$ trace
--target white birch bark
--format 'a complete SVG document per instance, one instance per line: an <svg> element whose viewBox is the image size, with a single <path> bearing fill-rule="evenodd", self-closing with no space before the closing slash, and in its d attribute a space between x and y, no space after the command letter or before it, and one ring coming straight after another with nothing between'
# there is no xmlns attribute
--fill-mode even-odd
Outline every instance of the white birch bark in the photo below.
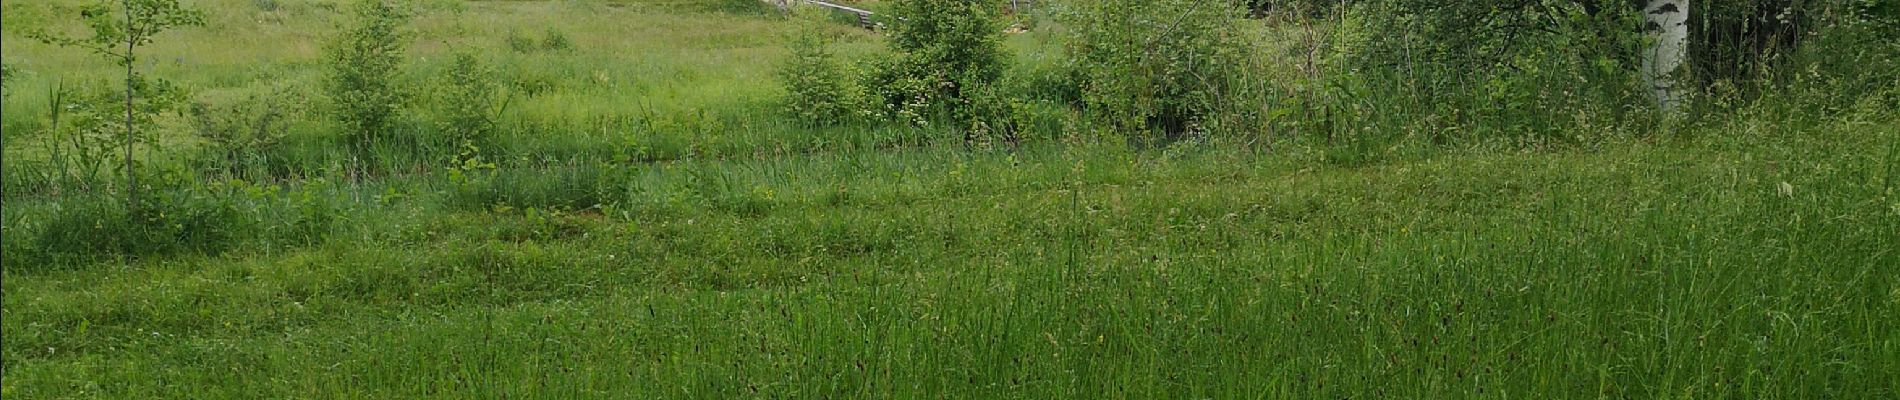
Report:
<svg viewBox="0 0 1900 400"><path fill-rule="evenodd" d="M1645 32L1652 41L1644 59L1642 73L1645 82L1650 87L1659 107L1665 110L1674 110L1686 100L1679 86L1685 65L1689 41L1688 24L1690 0L1649 0L1645 12Z"/></svg>

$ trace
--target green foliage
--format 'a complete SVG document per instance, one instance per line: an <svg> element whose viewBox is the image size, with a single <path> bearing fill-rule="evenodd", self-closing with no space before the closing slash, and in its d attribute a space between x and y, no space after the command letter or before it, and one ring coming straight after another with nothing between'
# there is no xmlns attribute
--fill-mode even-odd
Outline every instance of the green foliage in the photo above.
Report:
<svg viewBox="0 0 1900 400"><path fill-rule="evenodd" d="M409 13L391 0L358 0L354 8L354 24L332 39L327 50L328 73L325 81L332 112L342 131L342 136L359 158L367 156L373 144L393 135L404 104L410 96L399 84L397 77L404 63L406 45L410 35L405 27L410 17Z"/></svg>
<svg viewBox="0 0 1900 400"><path fill-rule="evenodd" d="M707 5L702 6L708 10L738 15L766 15L775 14L777 11L773 6L764 1L754 0L706 0Z"/></svg>
<svg viewBox="0 0 1900 400"><path fill-rule="evenodd" d="M1884 25L1890 27L1900 20L1900 3L1890 0L1730 0L1697 2L1691 8L1696 19L1690 23L1692 76L1705 85L1765 79L1778 79L1788 75L1774 72L1791 66L1789 57L1812 41L1826 38L1838 30L1859 30ZM1900 36L1888 30L1886 39L1900 40ZM1881 43L1871 42L1867 44L1877 48Z"/></svg>
<svg viewBox="0 0 1900 400"><path fill-rule="evenodd" d="M508 48L518 53L532 53L540 49L534 38L518 30L510 30L504 37L504 42Z"/></svg>
<svg viewBox="0 0 1900 400"><path fill-rule="evenodd" d="M1806 26L1809 33L1800 36L1799 46L1771 59L1749 79L1739 82L1719 80L1710 90L1712 95L1728 94L1740 98L1737 104L1762 104L1781 108L1782 118L1826 118L1873 109L1900 110L1900 2L1881 2L1858 2L1862 7L1829 8L1831 13L1811 13ZM1724 88L1742 93L1723 93L1717 90Z"/></svg>
<svg viewBox="0 0 1900 400"><path fill-rule="evenodd" d="M1296 18L1317 17L1332 15L1340 7L1354 0L1242 0L1250 17L1264 17L1272 15L1282 15Z"/></svg>
<svg viewBox="0 0 1900 400"><path fill-rule="evenodd" d="M1066 39L1072 76L1090 113L1117 129L1135 132L1157 132L1172 140L1197 131L1232 98L1233 86L1246 83L1240 66L1248 45L1237 31L1242 9L1232 2L1181 0L1109 0L1074 4L1063 16L1070 29Z"/></svg>
<svg viewBox="0 0 1900 400"><path fill-rule="evenodd" d="M1435 142L1480 140L1497 137L1525 143L1595 143L1604 136L1648 132L1653 117L1627 111L1642 107L1639 67L1648 42L1642 35L1641 1L1532 0L1512 2L1445 2L1426 0L1372 0L1355 3L1345 17L1348 40L1340 43L1346 68L1330 85L1345 89L1340 103L1331 105L1340 121L1379 121L1388 115L1434 123L1399 130L1431 132L1456 131L1455 135L1430 134ZM1900 37L1877 29L1880 1L1803 1L1747 0L1693 3L1690 17L1689 76L1703 102L1696 104L1699 113L1720 112L1756 99L1782 96L1793 86L1843 91L1832 102L1819 95L1812 100L1836 104L1858 102L1864 89L1880 88L1892 42ZM1579 124L1594 126L1587 135L1568 128ZM1835 84L1815 82L1817 76L1828 76Z"/></svg>
<svg viewBox="0 0 1900 400"><path fill-rule="evenodd" d="M1440 395L1652 398L1693 391L1714 397L1885 399L1895 358L1881 351L1842 352L1842 343L1879 342L1894 327L1895 277L1878 273L1900 259L1890 248L1899 218L1872 178L1879 155L1860 150L1893 138L1894 131L1847 122L1824 128L1776 128L1723 141L1738 146L1644 145L1593 152L1453 154L1362 169L1313 166L1297 151L1269 157L1234 148L1166 157L1112 146L1035 149L1010 154L931 149L639 166L650 173L608 179L645 187L637 203L600 213L551 207L435 207L436 193L372 187L330 196L413 195L412 199L369 206L327 245L293 251L240 250L217 257L156 257L74 273L8 274L7 350L25 360L7 370L13 395L32 398L68 393L74 368L128 384L123 391L206 399L291 395L392 398L611 391L640 399L674 394L668 383L719 377L702 385L704 397L827 397L874 391L897 397L1170 398L1210 397L1432 398ZM512 183L583 182L586 172L523 168ZM267 357L274 369L336 370L285 383L247 366ZM515 367L523 357L551 366L576 365L571 378L526 385L545 369ZM419 382L418 375L467 378L493 386ZM1599 370L1587 385L1563 379L1579 370ZM712 357L622 357L642 351ZM11 271L40 269L7 253ZM1179 375L1152 364L1201 366ZM1301 379L1341 383L1281 388ZM888 357L918 360L869 369ZM169 385L156 384L151 371L168 371Z"/></svg>
<svg viewBox="0 0 1900 400"><path fill-rule="evenodd" d="M159 189L139 199L141 205L131 210L108 198L74 198L59 202L55 207L24 221L8 216L7 267L12 272L53 269L78 268L105 261L188 255L219 255L243 246L274 248L312 245L325 241L346 217L337 187L317 178L291 187L254 185L238 179L203 185L154 178Z"/></svg>
<svg viewBox="0 0 1900 400"><path fill-rule="evenodd" d="M562 31L553 27L548 27L540 40L518 30L510 30L504 37L504 43L514 52L526 54L544 51L559 52L572 50L574 46L572 40Z"/></svg>
<svg viewBox="0 0 1900 400"><path fill-rule="evenodd" d="M490 171L472 175L466 180L452 187L446 203L461 209L488 210L497 208L577 211L595 209L622 202L625 194L615 182L619 168L592 164L569 163L540 169L522 169L503 171Z"/></svg>
<svg viewBox="0 0 1900 400"><path fill-rule="evenodd" d="M118 126L123 160L117 169L126 180L123 188L128 194L128 207L136 207L138 188L136 180L139 173L133 151L142 136L149 137L154 135L149 129L155 116L171 107L178 100L166 98L137 100L140 95L166 97L163 93L176 92L169 81L148 79L135 71L139 47L151 44L157 35L173 28L204 24L204 13L183 6L176 0L122 0L117 2L101 0L80 7L80 13L83 24L90 28L90 36L77 37L40 30L31 31L28 36L49 44L65 47L83 49L125 68L121 119ZM96 118L77 121L80 130L70 135L79 166L78 176L87 177L83 184L90 188L99 167L90 163L102 159L104 138L100 128L107 125ZM68 176L70 165L57 165L61 177ZM55 101L53 107L62 107Z"/></svg>
<svg viewBox="0 0 1900 400"><path fill-rule="evenodd" d="M208 153L206 169L228 176L268 176L269 172L253 173L252 169L268 165L268 159L289 133L293 111L288 108L298 106L280 96L254 94L240 101L217 105L201 102L193 103L189 110L189 120L199 136L207 142Z"/></svg>
<svg viewBox="0 0 1900 400"><path fill-rule="evenodd" d="M808 29L792 38L789 45L791 54L779 67L778 76L786 92L785 107L794 118L807 124L821 126L836 125L849 121L860 109L857 91L848 77L845 67L828 47L831 41L829 30L821 28Z"/></svg>
<svg viewBox="0 0 1900 400"><path fill-rule="evenodd" d="M1536 0L1501 4L1477 2L1442 2L1426 0L1374 0L1353 5L1343 17L1346 40L1339 43L1338 68L1327 76L1327 85L1336 89L1326 106L1334 127L1327 136L1335 140L1357 141L1372 135L1419 138L1435 144L1457 143L1468 144L1502 141L1515 146L1594 143L1648 128L1648 117L1631 110L1642 110L1647 103L1638 71L1644 42L1637 8L1590 7L1568 0Z"/></svg>
<svg viewBox="0 0 1900 400"><path fill-rule="evenodd" d="M1692 2L1692 16L1699 20L1690 23L1689 66L1692 72L1689 76L1707 84L1719 80L1743 80L1758 76L1777 58L1784 57L1798 46L1817 17L1811 7L1827 1L1749 0Z"/></svg>
<svg viewBox="0 0 1900 400"><path fill-rule="evenodd" d="M98 0L80 7L79 13L90 32L90 36L76 37L40 30L29 33L31 37L50 44L83 49L111 60L121 66L129 66L139 60L134 48L150 44L159 33L178 27L203 25L205 15L200 11L182 6L178 0Z"/></svg>
<svg viewBox="0 0 1900 400"><path fill-rule="evenodd" d="M497 128L496 120L506 105L507 97L496 83L494 68L486 64L473 53L457 53L449 70L440 83L436 98L439 102L440 128L452 142L466 145L483 146L489 145Z"/></svg>
<svg viewBox="0 0 1900 400"><path fill-rule="evenodd" d="M68 201L45 223L37 239L37 254L45 257L53 265L72 265L123 257L142 257L168 255L189 252L216 254L227 250L251 233L251 222L227 199L203 194L178 191L157 191L154 196L140 197L141 205L129 211L120 203L95 199Z"/></svg>
<svg viewBox="0 0 1900 400"><path fill-rule="evenodd" d="M6 90L8 85L15 79L16 72L16 68L10 64L0 63L0 99L5 99L10 93Z"/></svg>
<svg viewBox="0 0 1900 400"><path fill-rule="evenodd" d="M151 79L140 76L131 82L135 100L132 104L131 122L138 136L126 137L126 94L109 84L101 83L72 88L58 86L53 89L49 99L45 140L41 142L47 156L47 168L36 169L44 175L40 180L47 183L50 190L74 189L90 191L102 188L112 176L126 176L125 164L112 162L127 145L128 140L157 144L153 127L160 116L177 110L188 96L184 90L168 81Z"/></svg>
<svg viewBox="0 0 1900 400"><path fill-rule="evenodd" d="M449 51L478 51L516 93L492 143L431 143L388 174L348 175L334 125L303 117L296 97L323 75L301 50L311 26L327 23L329 1L283 1L285 25L215 24L182 46L165 39L146 54L185 54L181 60L143 60L195 91L201 114L158 116L148 172L165 192L124 213L90 192L45 190L15 196L14 175L43 172L45 138L8 131L0 266L6 273L4 398L1157 398L1895 398L1900 299L1896 174L1900 167L1893 45L1882 27L1819 30L1772 67L1774 93L1667 125L1678 134L1549 151L1523 150L1499 138L1602 136L1617 125L1645 123L1640 95L1625 118L1591 93L1632 66L1578 62L1596 38L1532 31L1477 72L1432 69L1425 42L1380 55L1368 41L1420 33L1369 23L1387 17L1343 9L1325 19L1238 21L1224 33L1249 40L1219 100L1187 126L1212 138L1153 149L1069 138L1108 131L1059 42L1078 26L1053 21L1005 42L1025 55L991 84L966 87L955 113L929 78L908 80L930 100L915 109L929 127L854 123L816 129L785 114L771 77L785 23L690 9L722 0L470 3L430 0L416 20L430 44L428 95L411 102L445 133L456 80L479 81ZM114 95L91 85L118 80L108 62L13 43L5 56L89 85L48 103L34 79L13 83L5 119L35 118L47 104L70 131L81 113L111 114ZM611 57L515 55L501 41L510 28L526 30L530 46L552 24ZM294 174L188 174L172 163L200 149L218 164L295 165ZM1278 129L1336 134L1339 141L1220 142L1227 130ZM841 58L888 58L877 33L854 33L829 46ZM1270 125L1238 124L1261 98L1289 110ZM29 12L67 1L7 1L7 29ZM970 151L948 142L966 131L977 145L1023 141L1011 151ZM221 7L217 21L251 21L250 7ZM494 25L457 30L449 11ZM1145 78L1196 65L1149 63ZM274 145L243 144L281 131Z"/></svg>
<svg viewBox="0 0 1900 400"><path fill-rule="evenodd" d="M1895 85L1900 43L1900 2L1885 0L1865 1L1851 0L1784 2L1749 0L1709 4L1704 11L1706 23L1692 25L1692 61L1696 79L1710 87L1711 95L1738 94L1750 99L1767 99L1795 92L1816 91L1803 97L1815 111L1837 109ZM1720 93L1723 88L1738 93Z"/></svg>
<svg viewBox="0 0 1900 400"><path fill-rule="evenodd" d="M562 30L551 27L545 31L541 47L546 50L551 51L565 51L572 50L574 45L571 39Z"/></svg>
<svg viewBox="0 0 1900 400"><path fill-rule="evenodd" d="M871 63L865 86L882 106L881 114L891 119L919 125L935 120L967 125L978 119L972 104L973 94L995 84L1002 74L1007 57L1000 44L1001 28L996 19L997 3L990 0L901 0L892 5L892 14L899 19L892 28L888 43L895 57Z"/></svg>

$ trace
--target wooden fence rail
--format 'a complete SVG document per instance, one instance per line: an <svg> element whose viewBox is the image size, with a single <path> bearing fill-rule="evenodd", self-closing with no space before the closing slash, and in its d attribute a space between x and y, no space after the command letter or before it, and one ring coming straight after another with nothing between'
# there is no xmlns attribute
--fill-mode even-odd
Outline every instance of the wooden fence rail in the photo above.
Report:
<svg viewBox="0 0 1900 400"><path fill-rule="evenodd" d="M781 8L788 8L794 3L805 3L819 6L842 12L854 14L857 18L859 24L867 29L877 29L878 25L872 17L876 14L870 11L828 2L815 0L774 0Z"/></svg>

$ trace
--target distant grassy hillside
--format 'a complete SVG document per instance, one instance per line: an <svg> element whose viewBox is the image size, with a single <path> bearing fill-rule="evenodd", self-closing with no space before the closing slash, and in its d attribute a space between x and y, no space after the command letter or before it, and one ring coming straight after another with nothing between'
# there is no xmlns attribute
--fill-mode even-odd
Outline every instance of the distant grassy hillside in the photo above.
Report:
<svg viewBox="0 0 1900 400"><path fill-rule="evenodd" d="M504 119L513 132L533 131L533 138L511 138L508 152L523 155L556 152L611 153L604 145L641 144L657 157L749 153L761 148L819 146L778 125L770 110L778 92L772 76L784 39L797 30L761 3L759 10L732 10L722 1L597 2L585 1L519 2L415 1L411 68L405 79L415 88L428 88L443 73L452 52L475 53L494 65L512 97ZM254 100L259 96L305 105L290 115L300 123L291 138L309 141L327 135L320 95L322 44L348 19L338 1L220 0L191 2L211 12L209 24L166 34L148 49L141 67L149 74L173 80L191 89L193 101L213 106ZM77 1L16 2L6 3L5 60L21 69L4 104L9 115L36 117L9 118L7 151L15 160L42 157L30 138L44 125L48 95L55 85L73 87L106 86L118 72L108 63L77 50L55 48L24 37L35 29L67 29ZM714 142L670 132L622 138L642 119L758 126ZM187 142L188 122L178 117L167 121L169 137ZM412 120L426 119L431 99L424 90ZM550 36L564 37L567 49L544 49ZM840 25L838 31L868 41L861 31ZM321 165L320 157L308 156L287 162ZM867 53L877 48L869 42L854 46Z"/></svg>

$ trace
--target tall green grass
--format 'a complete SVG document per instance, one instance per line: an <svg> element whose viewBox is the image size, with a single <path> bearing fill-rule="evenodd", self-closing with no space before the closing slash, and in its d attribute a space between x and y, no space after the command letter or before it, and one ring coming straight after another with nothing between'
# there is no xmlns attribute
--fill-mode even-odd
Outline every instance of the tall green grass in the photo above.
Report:
<svg viewBox="0 0 1900 400"><path fill-rule="evenodd" d="M1900 114L1881 32L1846 30L1785 62L1814 67L1746 82L1775 95L1728 95L1717 85L1681 117L1630 106L1616 86L1566 86L1567 81L1628 78L1558 49L1585 45L1549 37L1510 59L1509 68L1540 73L1465 80L1425 59L1387 70L1351 69L1357 22L1274 15L1224 31L1263 50L1240 57L1222 131L1162 147L1128 147L1071 81L1061 18L1003 40L1015 57L995 91L1018 102L1022 143L970 147L956 129L862 121L815 129L788 116L772 76L791 22L732 1L414 2L419 40L401 83L428 92L461 52L482 56L505 103L487 139L470 147L441 128L451 108L416 103L367 174L353 174L344 142L322 115L316 46L342 11L327 1L203 0L215 22L160 39L152 72L191 86L208 113L280 105L285 120L254 144L211 146L195 131L260 126L248 118L200 125L189 112L170 116L146 180L155 186L138 215L114 207L110 190L80 191L44 181L41 118L52 99L36 88L110 72L76 55L17 40L20 30L47 24L72 1L6 4L7 61L26 70L5 99L4 288L0 392L9 398L798 398L821 397L1146 398L1589 397L1646 398L1891 398L1900 393L1900 290L1892 267L1900 264ZM832 49L844 59L887 57L877 35L841 25ZM515 46L513 36L548 37L567 36L570 49Z"/></svg>
<svg viewBox="0 0 1900 400"><path fill-rule="evenodd" d="M765 162L703 161L658 167L620 180L640 194L609 208L561 212L558 202L524 203L512 209L452 211L460 196L408 184L361 193L400 193L346 236L299 250L234 257L153 259L131 269L10 272L7 326L10 394L23 395L250 397L288 393L377 397L518 395L532 397L654 396L665 397L829 396L1232 397L1511 395L1644 397L1690 392L1708 396L1878 398L1891 394L1896 347L1891 247L1900 223L1882 174L1892 155L1845 151L1894 141L1889 128L1843 122L1788 135L1779 128L1722 140L1740 147L1711 152L1719 143L1629 145L1594 153L1444 156L1366 168L1308 168L1302 162L1323 154L1264 160L1229 150L1158 157L1109 147L987 155L940 151L798 157ZM540 186L585 181L544 174Z"/></svg>

